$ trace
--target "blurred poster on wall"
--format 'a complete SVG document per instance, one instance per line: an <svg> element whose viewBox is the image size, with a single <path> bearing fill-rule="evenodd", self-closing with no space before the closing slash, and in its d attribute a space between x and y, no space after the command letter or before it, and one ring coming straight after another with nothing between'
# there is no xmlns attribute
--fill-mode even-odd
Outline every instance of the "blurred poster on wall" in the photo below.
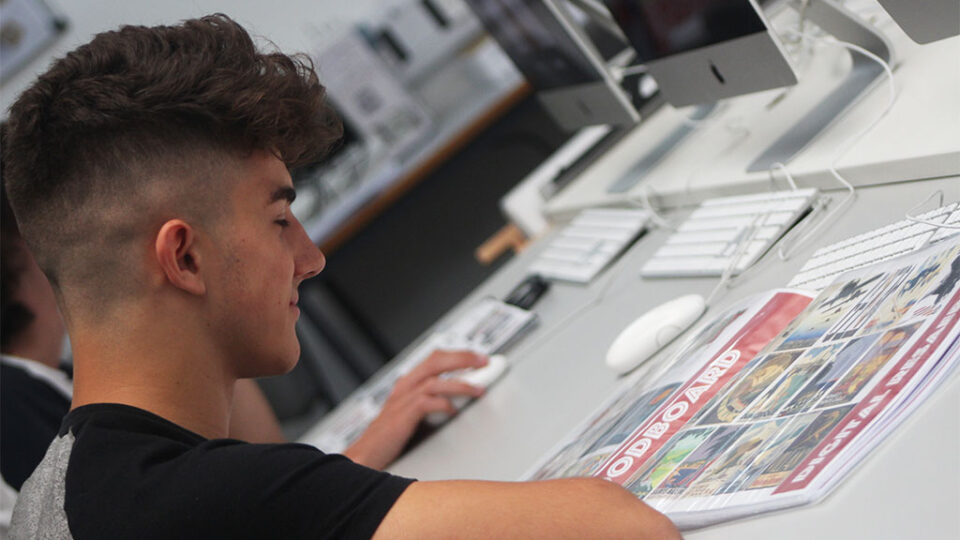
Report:
<svg viewBox="0 0 960 540"><path fill-rule="evenodd" d="M43 0L0 0L0 84L5 82L42 51L49 47L66 28L66 19L55 13Z"/></svg>

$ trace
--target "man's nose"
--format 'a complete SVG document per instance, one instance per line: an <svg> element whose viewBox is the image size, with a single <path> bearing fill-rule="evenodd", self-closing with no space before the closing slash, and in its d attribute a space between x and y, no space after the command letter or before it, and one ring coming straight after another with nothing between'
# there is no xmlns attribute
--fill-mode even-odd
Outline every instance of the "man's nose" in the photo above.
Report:
<svg viewBox="0 0 960 540"><path fill-rule="evenodd" d="M295 277L301 281L314 277L321 272L325 265L325 258L321 250L313 243L300 223L298 221L296 226L300 229L300 239L298 243L298 251L295 262Z"/></svg>

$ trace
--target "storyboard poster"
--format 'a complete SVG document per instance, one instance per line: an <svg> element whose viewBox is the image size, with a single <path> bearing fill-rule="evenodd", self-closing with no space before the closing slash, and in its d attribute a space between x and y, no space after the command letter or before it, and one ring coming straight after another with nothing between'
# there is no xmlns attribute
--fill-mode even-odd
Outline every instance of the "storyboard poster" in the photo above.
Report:
<svg viewBox="0 0 960 540"><path fill-rule="evenodd" d="M802 504L820 498L916 406L957 362L956 344L960 326L960 241L953 239L891 261L846 273L814 298L796 291L775 291L724 313L698 331L698 336L717 323L728 325L715 338L714 346L688 347L675 356L674 363L685 368L643 385L644 393L626 389L619 399L596 415L590 429L579 429L533 476L540 478L581 475L598 476L622 485L687 529L755 513ZM621 397L630 395L661 400L651 411ZM668 397L654 392L672 390Z"/></svg>

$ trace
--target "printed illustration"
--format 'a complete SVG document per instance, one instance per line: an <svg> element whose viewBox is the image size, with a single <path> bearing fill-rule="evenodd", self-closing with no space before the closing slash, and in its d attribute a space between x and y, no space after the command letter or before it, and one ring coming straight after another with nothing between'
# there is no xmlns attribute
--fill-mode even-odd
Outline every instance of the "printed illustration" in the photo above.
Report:
<svg viewBox="0 0 960 540"><path fill-rule="evenodd" d="M724 450L743 430L744 426L724 426L717 429L692 453L683 460L655 490L649 494L653 497L673 496L682 494L698 477L702 471L716 460Z"/></svg>
<svg viewBox="0 0 960 540"><path fill-rule="evenodd" d="M658 486L677 466L683 460L711 435L716 428L705 428L684 431L677 434L651 459L651 465L642 469L624 485L628 490L641 498Z"/></svg>
<svg viewBox="0 0 960 540"><path fill-rule="evenodd" d="M719 402L725 397L729 390L739 385L748 374L759 364L768 357L761 354L757 354L744 366L740 369L738 373L725 383L709 401L703 405L697 413L688 421L688 425L698 425L702 423L707 414L712 412Z"/></svg>
<svg viewBox="0 0 960 540"><path fill-rule="evenodd" d="M778 486L830 432L854 406L851 405L822 411L807 427L750 485L748 489L768 488Z"/></svg>
<svg viewBox="0 0 960 540"><path fill-rule="evenodd" d="M595 442L585 451L592 452L600 448L621 443L636 429L670 396L680 383L676 383L653 390L643 394L616 415L615 419L603 433L591 437Z"/></svg>
<svg viewBox="0 0 960 540"><path fill-rule="evenodd" d="M857 278L845 282L835 283L826 288L809 307L774 340L768 349L783 350L806 348L817 342L820 338L847 310L851 308L863 297L868 294L878 285L884 274L878 273L869 277Z"/></svg>
<svg viewBox="0 0 960 540"><path fill-rule="evenodd" d="M810 410L816 406L818 401L831 390L834 385L858 360L878 338L880 334L852 339L837 353L835 358L827 363L780 412L781 416Z"/></svg>
<svg viewBox="0 0 960 540"><path fill-rule="evenodd" d="M877 372L881 370L909 339L922 323L919 322L891 330L883 334L877 342L865 356L855 365L844 376L818 405L822 408L849 402L862 390L866 387Z"/></svg>
<svg viewBox="0 0 960 540"><path fill-rule="evenodd" d="M832 359L843 345L841 342L823 347L814 348L807 351L791 366L783 376L766 390L751 406L743 416L743 420L749 421L773 417L779 409L798 392L809 379L828 361Z"/></svg>
<svg viewBox="0 0 960 540"><path fill-rule="evenodd" d="M799 350L792 352L771 354L765 357L751 370L745 374L738 383L725 392L714 408L701 419L700 424L727 423L734 421L757 397L784 373L800 354Z"/></svg>
<svg viewBox="0 0 960 540"><path fill-rule="evenodd" d="M937 285L928 291L926 295L912 306L903 320L911 320L930 316L942 308L947 297L954 291L960 278L960 255L957 250L951 251L954 256L948 272L941 275L943 276Z"/></svg>
<svg viewBox="0 0 960 540"><path fill-rule="evenodd" d="M876 313L881 305L889 298L902 294L905 289L909 287L912 281L911 271L912 267L908 265L900 268L889 273L865 294L860 297L835 323L822 337L822 341L829 342L845 339L858 334L863 335L862 330Z"/></svg>
<svg viewBox="0 0 960 540"><path fill-rule="evenodd" d="M735 481L738 477L764 448L769 441L776 437L787 422L786 418L754 424L748 427L723 455L701 474L699 479L684 493L684 497L694 497L711 495L721 490L727 485Z"/></svg>
<svg viewBox="0 0 960 540"><path fill-rule="evenodd" d="M730 493L752 489L758 489L751 485L757 477L792 444L820 413L815 412L789 418L775 437L748 465L742 472L719 489L716 493Z"/></svg>
<svg viewBox="0 0 960 540"><path fill-rule="evenodd" d="M655 388L636 396L638 391L634 389L625 392L602 411L597 414L574 441L560 449L533 475L532 479L543 479L565 477L569 470L581 470L583 458L603 448L618 444L630 433L624 429L634 429L661 404L667 399L681 383L677 382ZM634 427L620 427L628 422L625 417L633 417Z"/></svg>

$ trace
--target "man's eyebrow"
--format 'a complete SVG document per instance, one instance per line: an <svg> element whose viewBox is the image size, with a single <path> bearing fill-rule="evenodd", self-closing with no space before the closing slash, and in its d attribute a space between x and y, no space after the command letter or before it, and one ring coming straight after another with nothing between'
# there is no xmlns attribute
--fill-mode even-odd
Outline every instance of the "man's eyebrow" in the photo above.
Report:
<svg viewBox="0 0 960 540"><path fill-rule="evenodd" d="M285 200L289 203L291 203L295 200L296 196L296 190L292 187L288 186L284 186L279 188L274 191L270 198L270 205L278 201Z"/></svg>

